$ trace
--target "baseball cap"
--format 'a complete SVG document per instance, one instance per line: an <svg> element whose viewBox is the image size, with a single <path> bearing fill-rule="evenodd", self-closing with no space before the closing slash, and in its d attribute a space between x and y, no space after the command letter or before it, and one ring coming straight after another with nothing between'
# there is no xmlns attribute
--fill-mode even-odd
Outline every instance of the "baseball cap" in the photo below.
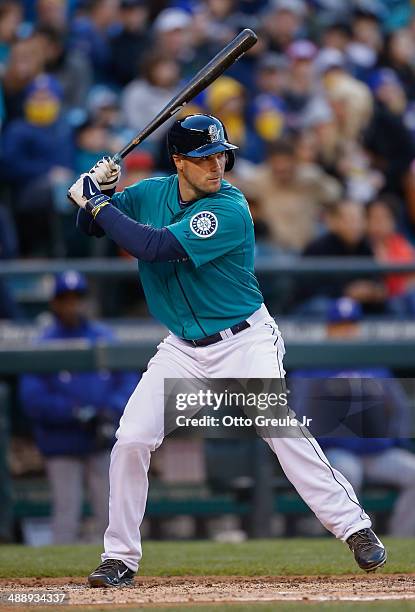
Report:
<svg viewBox="0 0 415 612"><path fill-rule="evenodd" d="M303 40L297 40L290 44L286 52L288 57L292 60L313 60L317 53L317 47L310 41L305 39Z"/></svg>
<svg viewBox="0 0 415 612"><path fill-rule="evenodd" d="M336 68L345 68L346 63L346 59L344 54L340 50L333 48L326 47L322 49L319 53L316 59L316 68L318 73L322 74L331 69Z"/></svg>
<svg viewBox="0 0 415 612"><path fill-rule="evenodd" d="M395 71L389 68L383 68L373 73L368 80L368 84L371 90L375 93L377 92L379 88L385 85L391 85L398 86L402 87L402 84Z"/></svg>
<svg viewBox="0 0 415 612"><path fill-rule="evenodd" d="M302 115L302 128L311 128L315 126L332 122L334 119L334 114L330 105L324 97L316 97L307 106Z"/></svg>
<svg viewBox="0 0 415 612"><path fill-rule="evenodd" d="M258 62L258 70L267 70L271 71L276 70L287 70L289 66L289 63L287 59L284 55L273 52L267 52L261 56Z"/></svg>
<svg viewBox="0 0 415 612"><path fill-rule="evenodd" d="M27 88L25 92L27 98L38 92L42 91L48 93L50 96L59 100L62 100L63 96L63 91L61 86L58 80L51 76L47 74L41 74L35 78Z"/></svg>
<svg viewBox="0 0 415 612"><path fill-rule="evenodd" d="M307 10L307 6L303 0L272 0L270 8L277 11L285 11L293 13L301 17L305 17Z"/></svg>
<svg viewBox="0 0 415 612"><path fill-rule="evenodd" d="M116 107L117 109L119 100L116 92L104 85L95 85L90 91L87 98L87 108L89 113L93 114L103 108Z"/></svg>
<svg viewBox="0 0 415 612"><path fill-rule="evenodd" d="M167 8L158 15L154 23L154 30L157 32L165 32L180 29L185 29L192 23L192 19L188 12L182 9L176 8Z"/></svg>
<svg viewBox="0 0 415 612"><path fill-rule="evenodd" d="M377 59L377 55L375 51L369 46L355 41L349 44L347 50L347 56L350 62L356 65L367 69L373 67L375 64Z"/></svg>
<svg viewBox="0 0 415 612"><path fill-rule="evenodd" d="M56 275L54 280L55 280L53 292L53 297L55 298L69 292L75 292L81 295L86 294L88 287L86 277L73 269Z"/></svg>
<svg viewBox="0 0 415 612"><path fill-rule="evenodd" d="M332 323L347 322L354 322L359 321L362 317L362 309L361 304L351 298L343 297L330 302L327 312L327 320Z"/></svg>

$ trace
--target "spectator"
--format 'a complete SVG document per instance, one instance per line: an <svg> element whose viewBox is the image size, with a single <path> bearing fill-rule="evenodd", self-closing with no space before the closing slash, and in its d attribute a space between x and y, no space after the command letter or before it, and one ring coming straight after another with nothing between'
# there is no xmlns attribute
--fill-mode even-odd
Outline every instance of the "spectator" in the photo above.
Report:
<svg viewBox="0 0 415 612"><path fill-rule="evenodd" d="M23 19L23 12L21 4L18 0L6 0L1 3L0 8L0 69L2 74L9 57L11 46L17 40L19 28Z"/></svg>
<svg viewBox="0 0 415 612"><path fill-rule="evenodd" d="M333 176L338 177L337 164L342 147L342 141L338 127L332 110L326 100L322 98L315 100L314 104L310 105L303 119L305 130L309 130L316 139L318 153L317 160L322 169Z"/></svg>
<svg viewBox="0 0 415 612"><path fill-rule="evenodd" d="M225 125L229 139L240 147L240 156L254 163L259 163L263 157L260 138L250 127L245 121L246 111L247 97L245 89L239 82L232 78L227 76L220 76L208 89L205 94L205 105L207 112L219 118Z"/></svg>
<svg viewBox="0 0 415 612"><path fill-rule="evenodd" d="M68 13L68 3L64 0L37 0L36 5L36 13L37 17L36 26L41 28L45 28L59 33L62 37L66 35L67 31Z"/></svg>
<svg viewBox="0 0 415 612"><path fill-rule="evenodd" d="M6 118L7 122L22 117L24 113L23 109L27 88L33 81L38 76L42 73L44 69L45 59L43 53L43 47L39 38L35 36L30 37L16 41L11 47L10 54L2 80L4 95Z"/></svg>
<svg viewBox="0 0 415 612"><path fill-rule="evenodd" d="M415 156L415 147L412 135L404 123L402 115L406 106L405 94L395 74L389 69L383 69L378 71L373 75L370 84L375 97L375 107L373 116L365 134L365 144L372 156L372 164L384 174L386 182L385 189L401 196L405 188L405 183L411 163Z"/></svg>
<svg viewBox="0 0 415 612"><path fill-rule="evenodd" d="M367 11L358 9L352 21L352 29L353 37L347 46L346 53L352 74L359 79L366 82L373 69L378 63L380 54L383 48L383 40L380 19L378 15Z"/></svg>
<svg viewBox="0 0 415 612"><path fill-rule="evenodd" d="M65 119L61 114L61 106L62 94L59 85L51 76L40 75L27 90L24 106L25 117L14 121L8 124L3 136L3 148L4 162L13 158L13 164L7 164L7 177L13 189L15 197L15 208L21 251L23 255L34 254L51 254L51 248L53 216L52 194L55 184L70 180L72 174L74 161L72 135L71 130Z"/></svg>
<svg viewBox="0 0 415 612"><path fill-rule="evenodd" d="M167 8L158 15L153 25L153 48L165 56L178 63L181 73L185 76L193 76L192 64L194 52L192 46L193 42L192 37L193 20L190 14L182 9L174 8Z"/></svg>
<svg viewBox="0 0 415 612"><path fill-rule="evenodd" d="M301 251L316 234L323 208L335 202L340 195L340 185L332 178L327 175L315 164L299 164L296 159L294 147L290 141L283 140L270 145L266 161L256 171L246 186L248 197L253 197L257 203L258 215L266 224L270 231L274 245L283 250L294 252Z"/></svg>
<svg viewBox="0 0 415 612"><path fill-rule="evenodd" d="M111 60L112 66L111 73L116 84L122 87L126 85L133 80L136 76L141 57L150 43L148 32L148 16L149 10L147 0L121 0L119 15L120 27L120 31L111 38Z"/></svg>
<svg viewBox="0 0 415 612"><path fill-rule="evenodd" d="M335 166L335 173L344 186L345 197L351 200L365 204L376 196L384 184L384 178L380 171L372 169L370 162L370 158L368 154L358 141L353 139L342 141L338 149L338 157Z"/></svg>
<svg viewBox="0 0 415 612"><path fill-rule="evenodd" d="M126 125L136 133L151 121L154 117L170 100L177 91L179 75L179 66L175 60L159 51L153 51L142 58L141 78L135 79L123 90L121 104ZM156 131L153 135L148 138L148 142L153 144L163 138L171 123L168 121Z"/></svg>
<svg viewBox="0 0 415 612"><path fill-rule="evenodd" d="M70 35L70 48L78 50L85 54L89 59L93 68L95 80L98 82L107 82L109 79L111 60L110 33L110 27L116 23L118 12L119 0L87 0L84 4L83 9L83 13L74 19Z"/></svg>
<svg viewBox="0 0 415 612"><path fill-rule="evenodd" d="M226 43L230 41L235 34L233 25L235 12L237 11L237 4L236 0L205 0L203 8L206 12L205 17L208 34L209 39L214 40L219 47L223 47Z"/></svg>
<svg viewBox="0 0 415 612"><path fill-rule="evenodd" d="M291 376L291 392L292 407L299 417L306 415L313 418L314 432L331 465L345 475L358 495L365 483L390 486L400 489L389 524L389 534L396 537L415 537L415 514L412 510L415 503L415 455L404 448L405 441L411 434L408 402L403 389L390 370L382 367L344 368L312 368L294 371ZM345 340L358 336L362 311L358 303L348 298L342 298L330 303L327 313L327 336ZM336 435L329 437L321 437L322 432ZM333 379L338 379L338 385L334 383Z"/></svg>
<svg viewBox="0 0 415 612"><path fill-rule="evenodd" d="M284 53L290 44L299 36L303 29L307 11L307 7L303 0L271 0L267 9L265 9L263 16L263 23L269 43L269 49L278 53Z"/></svg>
<svg viewBox="0 0 415 612"><path fill-rule="evenodd" d="M54 544L69 544L78 541L83 497L83 482L85 478L95 521L95 538L100 539L107 525L108 477L109 458L116 428L126 402L137 382L137 375L96 371L92 372L62 372L45 375L24 375L20 383L20 395L24 411L33 422L35 439L45 459L52 497L52 531ZM40 344L83 339L94 345L99 340L113 342L113 337L109 329L87 318L84 299L87 289L86 279L75 271L69 271L57 276L51 307L55 321L45 329L38 342Z"/></svg>
<svg viewBox="0 0 415 612"><path fill-rule="evenodd" d="M89 115L93 122L107 130L110 141L108 148L109 151L118 151L128 142L136 136L136 132L125 126L121 112L119 95L112 89L104 85L97 85L90 90L87 101L87 110Z"/></svg>
<svg viewBox="0 0 415 612"><path fill-rule="evenodd" d="M400 263L413 262L415 258L415 253L414 249L407 239L397 231L397 220L399 212L399 202L392 194L384 194L368 204L367 210L368 230L368 235L376 259L380 262ZM414 298L410 299L414 292L415 280L414 275L406 274L391 274L384 279L389 299L392 299L392 305L398 310L399 314L414 314L412 302L415 302Z"/></svg>
<svg viewBox="0 0 415 612"><path fill-rule="evenodd" d="M339 51L343 54L345 53L350 42L352 34L350 24L345 20L334 20L324 28L321 38L321 47L335 49Z"/></svg>
<svg viewBox="0 0 415 612"><path fill-rule="evenodd" d="M317 95L315 73L313 61L317 53L317 49L313 43L307 40L299 40L290 44L287 49L286 54L290 62L290 78L284 94L288 127L293 129L297 129L301 127L304 114L309 106Z"/></svg>
<svg viewBox="0 0 415 612"><path fill-rule="evenodd" d="M413 36L409 29L401 29L391 33L389 37L386 41L385 50L385 64L394 71L405 90L406 95L411 101L415 100L415 72L414 68L415 46Z"/></svg>
<svg viewBox="0 0 415 612"><path fill-rule="evenodd" d="M59 31L49 26L42 26L36 32L36 36L41 40L43 47L43 53L45 60L45 70L51 75L55 77L60 84L63 92L63 102L64 110L79 109L85 106L87 96L92 84L92 69L89 60L83 53L78 50L74 49L70 51L66 48L64 39Z"/></svg>
<svg viewBox="0 0 415 612"><path fill-rule="evenodd" d="M355 141L360 137L364 129L367 127L372 115L373 109L372 99L368 87L363 83L346 74L332 74L326 77L324 81L327 99L333 111L339 134L342 140Z"/></svg>
<svg viewBox="0 0 415 612"><path fill-rule="evenodd" d="M117 147L113 147L113 142L109 130L98 121L89 116L80 124L76 130L75 142L76 146L75 161L75 167L76 173L82 173L87 171L94 166L97 161L105 155L110 154L115 154L117 151Z"/></svg>
<svg viewBox="0 0 415 612"><path fill-rule="evenodd" d="M304 249L303 256L320 257L373 257L373 251L365 235L366 229L365 215L362 205L352 201L342 200L326 211L326 219L328 231L313 241ZM323 315L326 311L329 298L349 297L357 301L369 312L381 312L384 308L386 296L386 291L382 282L357 275L353 278L319 278L318 286L314 283L303 283L301 289L303 300L307 294L310 299L305 308L300 308L300 313L317 314Z"/></svg>
<svg viewBox="0 0 415 612"><path fill-rule="evenodd" d="M361 6L356 8L352 21L352 32L354 41L372 50L376 53L380 52L383 46L382 29L381 16L380 11L377 11L373 2L372 6L374 10L372 10L368 3L365 7Z"/></svg>
<svg viewBox="0 0 415 612"><path fill-rule="evenodd" d="M256 94L249 108L249 112L254 129L263 142L262 147L264 148L265 143L274 141L281 137L284 131L286 121L285 117L286 107L283 97L288 79L288 63L285 58L273 53L265 55L259 62L256 75Z"/></svg>

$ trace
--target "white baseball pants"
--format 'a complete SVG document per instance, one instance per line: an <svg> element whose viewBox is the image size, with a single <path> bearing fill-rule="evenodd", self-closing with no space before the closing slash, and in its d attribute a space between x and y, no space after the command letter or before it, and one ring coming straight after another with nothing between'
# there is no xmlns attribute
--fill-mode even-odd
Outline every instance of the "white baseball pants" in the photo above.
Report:
<svg viewBox="0 0 415 612"><path fill-rule="evenodd" d="M248 319L250 328L207 347L193 347L172 334L159 344L157 352L148 364L148 368L129 400L116 435L117 439L111 454L110 481L109 524L105 534L103 560L110 558L120 559L133 571L137 570L142 555L140 533L140 526L144 515L148 491L148 472L151 454L162 442L164 435L164 378L282 378L286 374L283 368L284 344L277 326L264 305ZM299 428L293 437L265 439L276 455L287 477L324 526L338 538L345 540L355 531L372 526L370 519L359 504L352 486L337 470L333 469L316 441L312 438L304 436Z"/></svg>

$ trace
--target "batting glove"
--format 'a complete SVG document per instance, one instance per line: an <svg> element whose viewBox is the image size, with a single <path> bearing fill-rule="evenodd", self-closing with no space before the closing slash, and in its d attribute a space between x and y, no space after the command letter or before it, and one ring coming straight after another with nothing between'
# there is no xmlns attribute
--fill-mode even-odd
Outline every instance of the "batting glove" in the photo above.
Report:
<svg viewBox="0 0 415 612"><path fill-rule="evenodd" d="M104 193L109 191L114 192L121 176L121 166L115 163L109 156L105 156L94 165L90 172L96 179L100 189Z"/></svg>
<svg viewBox="0 0 415 612"><path fill-rule="evenodd" d="M100 191L98 184L94 175L90 173L86 173L81 175L79 179L69 188L68 197L74 204L81 208L85 209L95 217L101 208L110 202L110 198Z"/></svg>

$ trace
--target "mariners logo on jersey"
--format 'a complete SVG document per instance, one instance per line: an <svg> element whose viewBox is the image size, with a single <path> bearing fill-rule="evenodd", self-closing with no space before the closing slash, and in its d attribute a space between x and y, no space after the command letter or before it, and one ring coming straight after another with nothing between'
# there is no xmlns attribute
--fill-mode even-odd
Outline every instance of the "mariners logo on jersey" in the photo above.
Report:
<svg viewBox="0 0 415 612"><path fill-rule="evenodd" d="M208 129L209 136L211 140L212 143L216 142L220 140L220 133L216 125L215 124L211 124Z"/></svg>
<svg viewBox="0 0 415 612"><path fill-rule="evenodd" d="M216 215L209 211L201 211L193 216L190 220L190 227L193 233L202 238L206 238L213 235L216 231L218 226L218 221Z"/></svg>

